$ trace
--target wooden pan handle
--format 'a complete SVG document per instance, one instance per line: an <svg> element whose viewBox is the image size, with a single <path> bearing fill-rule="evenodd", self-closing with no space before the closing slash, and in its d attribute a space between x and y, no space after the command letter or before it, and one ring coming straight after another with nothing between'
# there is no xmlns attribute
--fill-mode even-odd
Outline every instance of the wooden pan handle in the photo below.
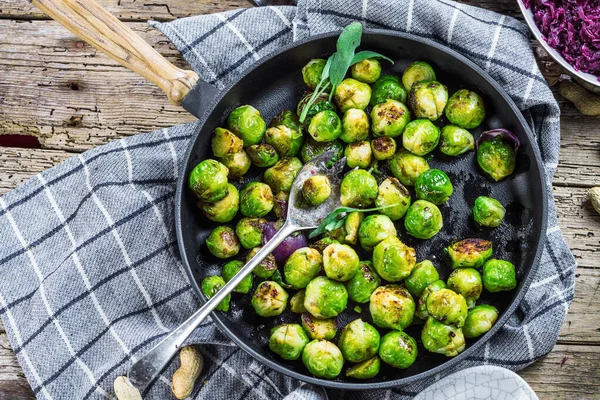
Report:
<svg viewBox="0 0 600 400"><path fill-rule="evenodd" d="M193 71L180 69L168 61L128 27L93 0L32 0L33 4L76 35L124 66L157 85L168 97L170 101L179 105L198 79L198 75Z"/></svg>

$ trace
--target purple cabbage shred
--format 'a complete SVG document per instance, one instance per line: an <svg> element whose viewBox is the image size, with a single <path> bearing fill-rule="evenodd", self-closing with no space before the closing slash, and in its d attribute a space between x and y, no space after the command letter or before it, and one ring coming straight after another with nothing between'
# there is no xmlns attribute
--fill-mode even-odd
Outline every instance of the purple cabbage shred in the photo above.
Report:
<svg viewBox="0 0 600 400"><path fill-rule="evenodd" d="M577 70L598 76L600 81L600 0L522 0L526 8L531 9L535 23L542 34L547 43L561 54L567 62Z"/></svg>

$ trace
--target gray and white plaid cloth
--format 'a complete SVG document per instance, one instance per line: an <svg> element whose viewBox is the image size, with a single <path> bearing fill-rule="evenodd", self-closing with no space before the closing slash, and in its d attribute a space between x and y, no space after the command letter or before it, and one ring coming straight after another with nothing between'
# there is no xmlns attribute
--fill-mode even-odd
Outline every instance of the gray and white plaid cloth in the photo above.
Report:
<svg viewBox="0 0 600 400"><path fill-rule="evenodd" d="M111 397L114 377L125 374L130 365L200 306L179 260L174 231L173 208L176 179L183 169L182 157L191 138L200 130L196 122L113 142L70 159L32 179L0 199L0 313L13 348L36 395L41 398L70 399ZM388 0L300 0L298 7L255 8L152 24L168 36L203 79L225 89L237 76L260 58L293 41L324 32L336 30L357 19L367 27L410 32L442 43L472 59L502 85L521 109L536 136L546 168L546 178L550 186L559 155L559 109L536 64L525 25L509 17L446 0L426 0L399 2ZM518 371L553 349L573 295L575 260L560 235L552 195L549 191L549 227L538 273L521 306L499 333L480 352L463 363L460 368L493 363ZM189 340L201 344L207 365L192 397L199 399L326 399L328 394L322 389L284 377L258 363L222 336L209 320ZM351 393L353 399L410 398L435 379L381 392ZM170 378L176 362L155 382L145 390L145 398L170 399ZM343 392L328 392L333 398L344 398Z"/></svg>

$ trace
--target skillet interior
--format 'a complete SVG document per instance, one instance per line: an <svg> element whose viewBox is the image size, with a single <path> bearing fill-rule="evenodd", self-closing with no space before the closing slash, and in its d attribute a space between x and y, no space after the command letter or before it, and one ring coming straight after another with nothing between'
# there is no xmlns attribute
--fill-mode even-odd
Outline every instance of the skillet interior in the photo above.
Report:
<svg viewBox="0 0 600 400"><path fill-rule="evenodd" d="M418 260L431 259L445 280L451 270L442 250L454 239L477 237L491 240L494 245L494 257L512 261L517 269L519 284L517 290L490 295L484 291L481 302L493 304L501 311L501 318L490 332L477 340L469 340L467 350L453 359L427 352L420 343L420 325L408 327L407 332L419 342L419 355L416 362L406 370L394 369L383 364L380 374L371 380L359 381L345 378L342 373L336 380L317 379L310 375L300 361L284 361L268 349L269 329L282 322L299 322L299 317L288 310L276 318L262 318L257 316L249 303L250 295L232 294L231 310L227 313L216 312L212 316L224 333L245 350L265 364L286 374L306 381L329 387L364 390L402 385L449 368L470 355L499 329L517 307L535 272L541 252L540 236L545 230L546 216L545 183L542 174L539 152L532 144L532 137L518 109L498 85L474 64L452 51L433 42L409 35L378 31L364 31L361 48L380 52L395 60L394 66L383 61L384 73L400 74L412 60L427 60L437 73L439 81L447 85L450 94L463 87L476 90L482 95L486 104L487 117L482 125L472 132L476 139L483 130L500 127L512 130L521 140L515 174L498 183L494 183L480 172L473 152L458 158L446 157L436 150L429 166L444 170L451 178L455 191L447 205L440 206L444 219L444 229L429 241L417 240L406 234L402 221L396 224L401 240L416 248ZM207 275L218 275L224 262L213 257L203 245L204 240L216 225L204 218L196 207L196 200L186 188L189 171L203 159L212 157L210 146L211 133L217 126L223 126L230 111L241 104L251 104L260 110L267 124L281 110L294 109L305 90L300 71L303 65L312 58L329 55L335 49L336 33L311 38L262 61L256 68L246 74L217 100L190 150L186 170L179 182L176 216L179 247L195 290L204 299L197 285ZM478 195L491 195L507 207L507 217L501 226L493 230L480 229L472 219L472 204ZM338 319L341 327L360 315L365 321L371 321L367 305L363 305L361 315L352 310L355 305L350 301L347 309ZM261 179L262 170L251 169L239 186L246 182ZM237 218L228 225L234 227Z"/></svg>

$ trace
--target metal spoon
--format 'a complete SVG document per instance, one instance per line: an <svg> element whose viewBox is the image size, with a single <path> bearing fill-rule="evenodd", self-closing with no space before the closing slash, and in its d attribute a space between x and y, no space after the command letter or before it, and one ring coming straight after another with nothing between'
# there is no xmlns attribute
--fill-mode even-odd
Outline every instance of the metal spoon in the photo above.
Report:
<svg viewBox="0 0 600 400"><path fill-rule="evenodd" d="M314 158L303 166L294 181L289 197L287 218L283 226L241 270L224 286L197 311L178 327L169 334L143 357L133 364L128 374L129 381L138 388L142 388L148 385L164 368L175 355L183 343L197 327L238 284L247 276L286 238L295 232L303 230L311 230L317 228L321 220L339 206L340 192L340 180L339 176L345 166L345 158L333 163L334 151L328 151ZM332 191L330 197L323 203L318 206L309 206L303 202L301 191L304 182L308 177L318 174L325 175L330 179Z"/></svg>

